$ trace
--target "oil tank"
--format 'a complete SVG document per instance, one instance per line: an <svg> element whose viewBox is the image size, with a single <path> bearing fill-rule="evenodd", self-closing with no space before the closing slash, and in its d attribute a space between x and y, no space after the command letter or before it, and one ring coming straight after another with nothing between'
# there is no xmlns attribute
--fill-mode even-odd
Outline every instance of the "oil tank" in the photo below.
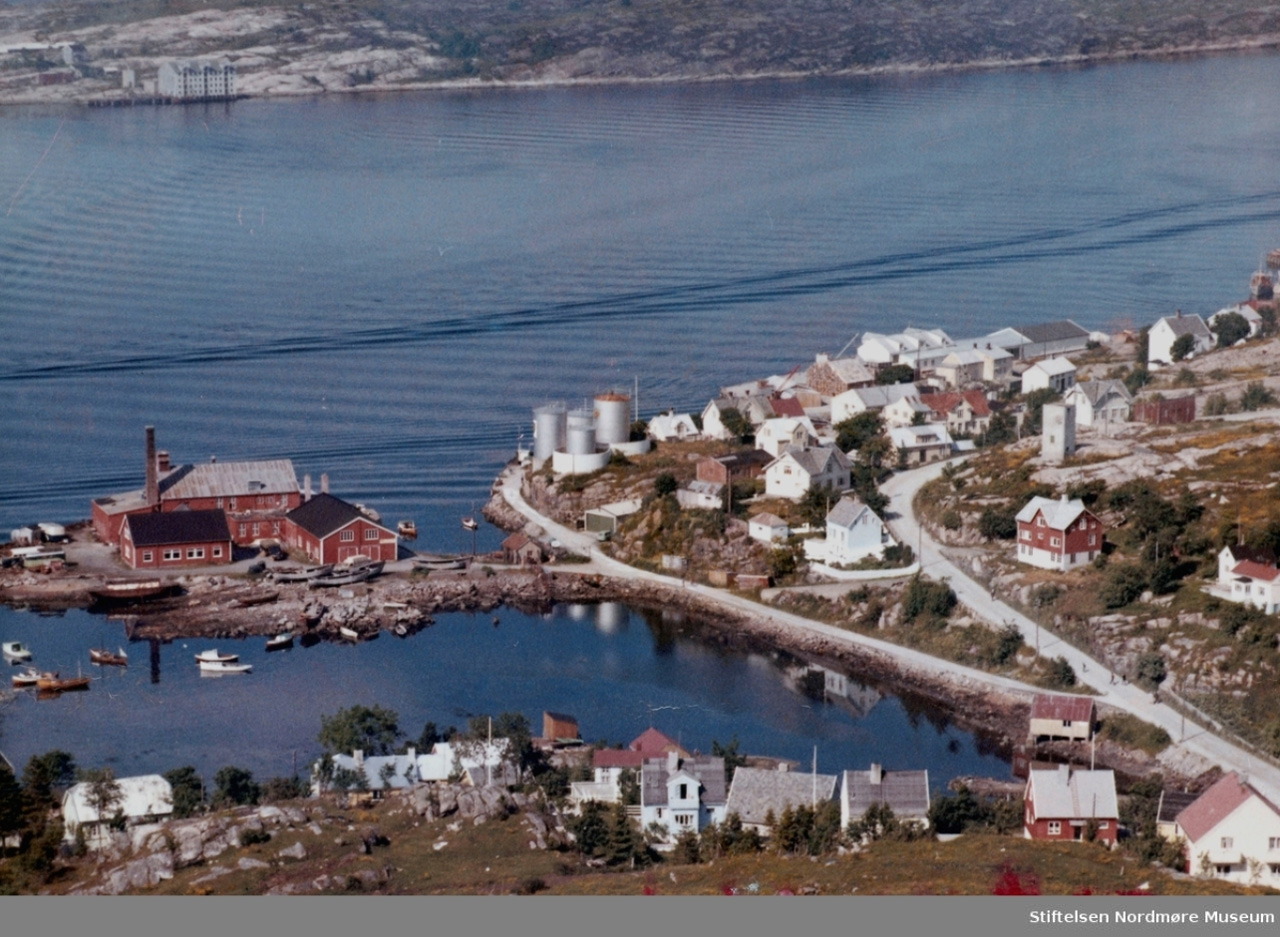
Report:
<svg viewBox="0 0 1280 937"><path fill-rule="evenodd" d="M594 416L591 410L582 409L571 411L567 414L567 437L565 451L574 455L590 455L596 452L596 430Z"/></svg>
<svg viewBox="0 0 1280 937"><path fill-rule="evenodd" d="M553 402L534 409L534 458L540 460L550 459L556 449L563 449L566 443L566 405L561 402Z"/></svg>
<svg viewBox="0 0 1280 937"><path fill-rule="evenodd" d="M605 445L628 442L630 438L631 412L631 399L628 394L613 392L597 394L594 400L594 413L596 425L596 438L599 443Z"/></svg>

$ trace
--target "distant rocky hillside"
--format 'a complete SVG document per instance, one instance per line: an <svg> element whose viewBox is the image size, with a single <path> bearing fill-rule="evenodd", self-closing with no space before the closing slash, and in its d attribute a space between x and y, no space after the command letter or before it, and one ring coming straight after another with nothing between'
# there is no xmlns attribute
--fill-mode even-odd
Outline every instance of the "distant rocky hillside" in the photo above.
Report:
<svg viewBox="0 0 1280 937"><path fill-rule="evenodd" d="M246 94L305 93L481 81L518 82L611 81L632 79L687 80L777 75L817 75L903 69L1030 62L1272 45L1280 36L1280 7L1249 0L830 0L416 0L333 0L291 5L223 0L85 0L38 6L0 4L0 48L41 40L84 43L89 53L87 66L77 65L88 84L41 82L36 72L64 67L61 57L25 51L0 55L0 101L83 98L112 89L112 63L131 66L142 79L162 61L175 56L224 55L235 61Z"/></svg>

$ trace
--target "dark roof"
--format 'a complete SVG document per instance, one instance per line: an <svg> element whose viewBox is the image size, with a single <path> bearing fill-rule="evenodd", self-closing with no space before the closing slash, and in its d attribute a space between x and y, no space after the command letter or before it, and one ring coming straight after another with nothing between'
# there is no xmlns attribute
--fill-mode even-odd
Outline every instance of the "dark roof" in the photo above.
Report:
<svg viewBox="0 0 1280 937"><path fill-rule="evenodd" d="M357 519L363 519L371 523L375 523L353 505L327 493L321 493L288 513L286 517L303 529L317 537L324 538Z"/></svg>
<svg viewBox="0 0 1280 937"><path fill-rule="evenodd" d="M1189 334L1203 338L1212 338L1211 334L1203 320L1199 315L1179 316L1164 317L1161 321L1165 322L1176 337L1180 337Z"/></svg>
<svg viewBox="0 0 1280 937"><path fill-rule="evenodd" d="M1161 794L1157 818L1158 822L1174 822L1179 814L1196 800L1199 795L1190 792L1166 791Z"/></svg>
<svg viewBox="0 0 1280 937"><path fill-rule="evenodd" d="M873 765L870 771L844 771L844 783L851 816L862 816L872 804L883 804L889 806L898 817L926 818L930 805L930 794L927 770L884 771L878 765Z"/></svg>
<svg viewBox="0 0 1280 937"><path fill-rule="evenodd" d="M723 758L711 756L694 756L678 760L677 772L670 772L667 758L649 758L643 763L641 788L642 806L665 806L668 802L667 783L672 773L685 772L700 781L700 803L707 807L726 803L725 771Z"/></svg>
<svg viewBox="0 0 1280 937"><path fill-rule="evenodd" d="M803 772L780 771L775 769L738 767L735 771L732 785L726 805L726 813L737 813L744 823L764 826L769 810L773 811L775 820L788 808L828 802L835 798L839 780L838 776Z"/></svg>
<svg viewBox="0 0 1280 937"><path fill-rule="evenodd" d="M208 510L183 510L159 513L131 514L126 519L133 543L139 547L152 547L170 544L203 543L218 541L229 541L231 538L224 511L220 509Z"/></svg>
<svg viewBox="0 0 1280 937"><path fill-rule="evenodd" d="M1026 326L1019 326L1016 330L1027 339L1029 343L1035 344L1076 339L1088 339L1089 332L1070 320L1057 321Z"/></svg>

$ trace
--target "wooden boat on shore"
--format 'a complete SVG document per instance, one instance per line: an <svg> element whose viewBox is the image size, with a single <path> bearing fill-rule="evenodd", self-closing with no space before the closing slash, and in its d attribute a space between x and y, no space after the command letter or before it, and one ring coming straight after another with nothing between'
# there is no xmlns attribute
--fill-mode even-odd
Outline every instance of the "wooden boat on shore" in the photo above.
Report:
<svg viewBox="0 0 1280 937"><path fill-rule="evenodd" d="M121 648L115 653L110 652L105 649L93 648L89 652L91 662L99 665L128 666L128 658L126 652Z"/></svg>
<svg viewBox="0 0 1280 937"><path fill-rule="evenodd" d="M12 641L1 644L0 649L6 659L17 661L23 661L32 659L32 652L24 645L20 642L16 641Z"/></svg>
<svg viewBox="0 0 1280 937"><path fill-rule="evenodd" d="M268 651L275 651L289 648L293 646L294 636L290 631L273 636L267 640L265 648Z"/></svg>
<svg viewBox="0 0 1280 937"><path fill-rule="evenodd" d="M237 601L238 607L250 607L275 602L279 597L279 591L272 591L272 592L256 594L241 597Z"/></svg>
<svg viewBox="0 0 1280 937"><path fill-rule="evenodd" d="M375 578L382 573L385 564L382 560L358 566L354 566L344 570L337 567L331 575L313 579L307 584L311 588L323 588L354 584Z"/></svg>
<svg viewBox="0 0 1280 937"><path fill-rule="evenodd" d="M335 564L326 564L305 569L294 567L285 568L273 570L271 574L273 581L280 583L288 583L305 582L328 575L332 572Z"/></svg>
<svg viewBox="0 0 1280 937"><path fill-rule="evenodd" d="M34 668L28 667L23 671L12 676L11 680L13 688L18 688L37 687L41 673Z"/></svg>
<svg viewBox="0 0 1280 937"><path fill-rule="evenodd" d="M202 651L194 655L197 663L228 663L238 661L239 655L234 653L228 654L221 654L215 649L211 649Z"/></svg>
<svg viewBox="0 0 1280 937"><path fill-rule="evenodd" d="M108 580L99 588L89 590L89 594L99 603L118 603L142 601L167 595L174 591L174 586L158 579L148 580Z"/></svg>
<svg viewBox="0 0 1280 937"><path fill-rule="evenodd" d="M37 688L41 691L58 693L77 690L88 690L91 677L82 675L72 678L61 678L57 672L47 673L41 673L36 682Z"/></svg>
<svg viewBox="0 0 1280 937"><path fill-rule="evenodd" d="M198 664L200 671L204 674L209 673L216 674L239 673L249 673L252 669L252 665L222 660L200 660Z"/></svg>
<svg viewBox="0 0 1280 937"><path fill-rule="evenodd" d="M420 556L413 560L413 567L427 571L446 570L458 570L466 568L466 561L458 557L430 556Z"/></svg>

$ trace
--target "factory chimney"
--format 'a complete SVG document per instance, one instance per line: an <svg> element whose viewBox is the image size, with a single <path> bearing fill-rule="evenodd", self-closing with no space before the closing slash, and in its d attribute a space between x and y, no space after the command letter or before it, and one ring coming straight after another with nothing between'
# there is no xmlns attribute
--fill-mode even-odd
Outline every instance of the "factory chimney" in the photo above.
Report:
<svg viewBox="0 0 1280 937"><path fill-rule="evenodd" d="M145 497L147 505L153 509L159 507L158 469L154 426L146 426L145 430L146 438L146 454Z"/></svg>

